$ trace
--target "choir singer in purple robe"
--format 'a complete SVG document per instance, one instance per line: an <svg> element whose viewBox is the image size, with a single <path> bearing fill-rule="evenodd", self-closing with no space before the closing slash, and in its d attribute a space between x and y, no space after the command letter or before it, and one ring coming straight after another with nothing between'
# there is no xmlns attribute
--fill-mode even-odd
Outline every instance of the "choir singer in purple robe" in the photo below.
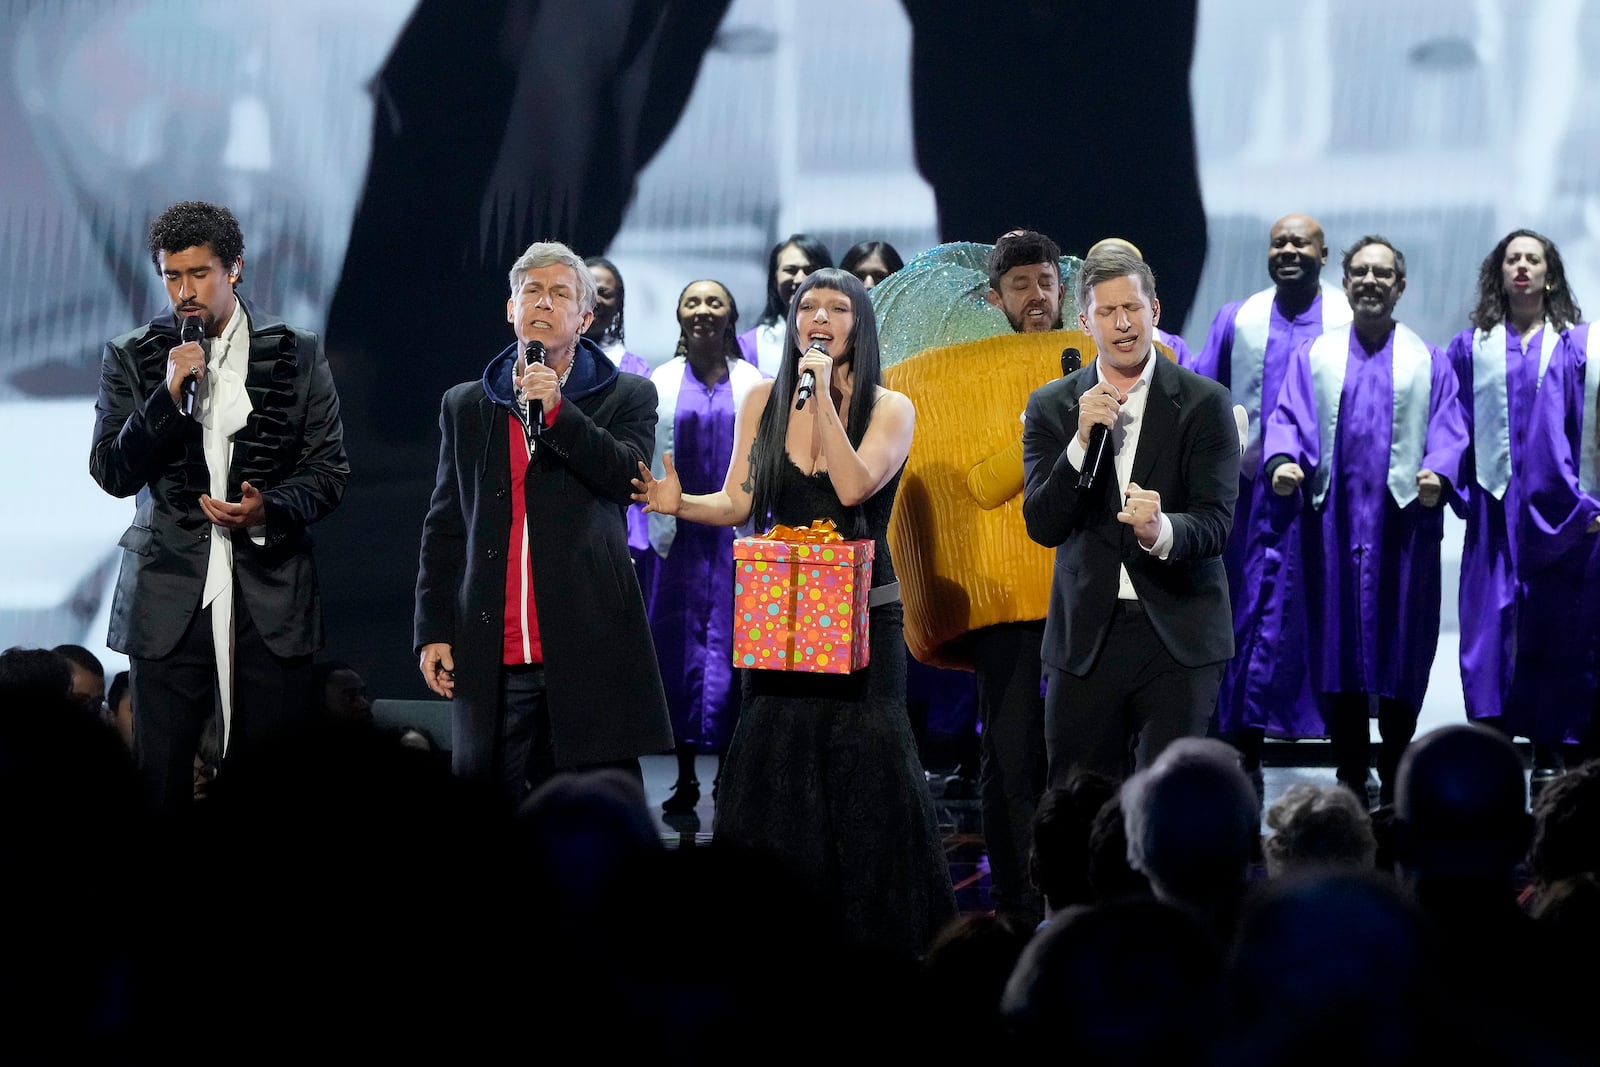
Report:
<svg viewBox="0 0 1600 1067"><path fill-rule="evenodd" d="M701 797L695 758L700 753L720 754L726 749L738 713L739 695L732 663L733 584L732 544L737 532L734 527L679 523L674 515L648 513L650 547L655 556L647 600L651 629L673 725L678 772L672 795L662 805L667 814L691 814ZM764 379L759 369L741 357L736 330L738 311L732 294L717 280L697 280L684 287L677 304L680 335L675 355L651 374L659 398L654 466L656 477L664 476L664 457L670 452L683 488L694 494L719 490L731 460L736 412L753 385Z"/></svg>
<svg viewBox="0 0 1600 1067"><path fill-rule="evenodd" d="M1569 768L1595 755L1595 720L1600 707L1600 535L1600 353L1592 352L1592 328L1584 323L1567 331L1540 386L1526 435L1518 473L1525 507L1519 539L1518 575L1523 582L1525 599L1518 617L1518 661L1505 716L1508 731L1531 739L1536 747L1561 748L1559 759Z"/></svg>
<svg viewBox="0 0 1600 1067"><path fill-rule="evenodd" d="M1273 285L1219 310L1192 369L1227 386L1248 419L1233 526L1224 558L1229 580L1236 653L1224 671L1218 703L1218 733L1237 747L1259 796L1263 794L1262 754L1265 736L1296 739L1323 735L1323 721L1309 673L1299 501L1274 495L1262 471L1261 437L1264 420L1274 409L1294 352L1326 331L1348 325L1352 315L1343 291L1320 280L1329 253L1322 226L1308 214L1289 214L1271 226L1266 266Z"/></svg>
<svg viewBox="0 0 1600 1067"><path fill-rule="evenodd" d="M1476 305L1467 328L1451 341L1447 354L1460 382L1460 399L1469 440L1462 467L1466 520L1459 591L1460 665L1467 716L1506 729L1506 702L1515 674L1517 619L1523 597L1518 574L1518 518L1522 509L1524 452L1537 394L1564 332L1579 319L1559 253L1549 238L1522 228L1502 238L1480 265ZM1534 776L1553 778L1558 757L1553 746L1534 744Z"/></svg>
<svg viewBox="0 0 1600 1067"><path fill-rule="evenodd" d="M1436 649L1440 623L1442 500L1460 509L1459 469L1468 440L1457 397L1458 381L1444 355L1394 318L1394 307L1405 289L1405 256L1383 237L1365 236L1343 254L1344 289L1352 310L1353 324L1326 332L1296 352L1263 434L1264 474L1278 495L1304 494L1303 534L1314 685L1322 695L1338 780L1368 800L1369 722L1375 701L1382 744L1378 752L1379 803L1391 802L1398 759L1414 734Z"/></svg>

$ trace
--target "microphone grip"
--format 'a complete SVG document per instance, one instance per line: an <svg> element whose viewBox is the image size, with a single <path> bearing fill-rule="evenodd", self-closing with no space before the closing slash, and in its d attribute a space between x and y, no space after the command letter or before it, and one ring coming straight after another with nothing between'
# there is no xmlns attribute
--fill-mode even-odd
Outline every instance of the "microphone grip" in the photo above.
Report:
<svg viewBox="0 0 1600 1067"><path fill-rule="evenodd" d="M813 370L807 369L800 376L796 406L797 411L803 409L805 402L813 396L815 384L815 376Z"/></svg>
<svg viewBox="0 0 1600 1067"><path fill-rule="evenodd" d="M530 442L542 436L543 424L543 410L542 401L528 398L519 388L518 395L526 433ZM524 365L530 365L536 362L543 365L546 361L546 351L542 342L535 340L527 344L524 354Z"/></svg>
<svg viewBox="0 0 1600 1067"><path fill-rule="evenodd" d="M202 318L197 314L184 315L180 330L180 344L204 344L204 327ZM182 414L187 417L192 416L197 397L198 379L192 372L185 380L180 389Z"/></svg>
<svg viewBox="0 0 1600 1067"><path fill-rule="evenodd" d="M1108 427L1098 424L1091 428L1083 466L1080 472L1077 484L1077 491L1086 491L1092 489L1097 470L1105 451L1108 434Z"/></svg>

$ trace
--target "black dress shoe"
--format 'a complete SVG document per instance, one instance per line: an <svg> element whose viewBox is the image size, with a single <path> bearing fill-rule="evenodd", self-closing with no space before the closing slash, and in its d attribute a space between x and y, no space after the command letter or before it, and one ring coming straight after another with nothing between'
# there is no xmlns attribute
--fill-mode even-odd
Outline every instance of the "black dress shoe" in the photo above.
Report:
<svg viewBox="0 0 1600 1067"><path fill-rule="evenodd" d="M700 789L697 779L686 782L680 781L674 785L672 795L663 802L662 809L665 814L686 814L694 812L700 798Z"/></svg>

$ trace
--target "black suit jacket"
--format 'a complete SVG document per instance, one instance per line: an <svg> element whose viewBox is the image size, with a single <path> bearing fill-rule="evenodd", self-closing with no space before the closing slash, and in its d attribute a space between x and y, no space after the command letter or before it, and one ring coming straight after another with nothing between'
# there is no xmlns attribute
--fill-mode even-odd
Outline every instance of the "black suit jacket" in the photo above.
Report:
<svg viewBox="0 0 1600 1067"><path fill-rule="evenodd" d="M1033 391L1026 408L1024 434L1024 517L1031 538L1056 550L1042 658L1047 665L1081 676L1091 671L1104 645L1118 593L1118 564L1123 563L1159 639L1178 663L1193 667L1227 660L1235 651L1226 577L1221 558L1231 527L1238 480L1239 444L1228 392L1220 384L1157 357L1130 478L1141 487L1157 491L1173 528L1173 546L1165 561L1143 550L1129 526L1117 521L1121 491L1108 455L1090 491L1077 491L1078 470L1067 460L1067 446L1078 431L1078 398L1099 380L1096 364Z"/></svg>
<svg viewBox="0 0 1600 1067"><path fill-rule="evenodd" d="M577 358L600 362L613 378L605 387L577 398L567 394L526 471L525 498L532 558L534 600L543 650L546 694L557 765L564 767L610 762L671 750L674 741L644 605L628 548L625 513L639 462L651 462L658 395L649 379L617 372L590 343L581 342ZM423 532L415 605L414 648L441 641L451 645L455 669L453 761L457 773L468 778L490 775L498 720L506 593L506 559L511 527L510 413L476 381L453 386L444 396L440 417L441 441L436 484Z"/></svg>
<svg viewBox="0 0 1600 1067"><path fill-rule="evenodd" d="M111 607L108 646L136 658L161 658L173 650L199 608L209 557L209 537L221 534L204 515L198 500L210 487L199 422L180 413L165 384L167 354L180 340L175 315L169 310L146 325L109 341L103 355L89 470L99 485L114 497L136 496L134 520L121 539L122 564ZM250 322L249 355L244 384L253 409L245 426L234 435L226 498L236 503L246 479L262 493L266 517L263 546L242 531L231 535L236 585L268 649L280 657L313 655L323 641L318 583L307 528L339 505L349 474L337 394L320 339L242 301Z"/></svg>

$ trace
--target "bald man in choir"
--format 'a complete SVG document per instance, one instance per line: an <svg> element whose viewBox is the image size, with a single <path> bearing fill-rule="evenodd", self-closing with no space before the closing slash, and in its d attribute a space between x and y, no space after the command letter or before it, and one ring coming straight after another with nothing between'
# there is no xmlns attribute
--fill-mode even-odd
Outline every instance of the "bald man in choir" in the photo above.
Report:
<svg viewBox="0 0 1600 1067"><path fill-rule="evenodd" d="M1237 747L1259 796L1263 793L1262 756L1265 736L1294 739L1324 735L1323 721L1308 670L1304 561L1300 548L1299 499L1274 495L1262 473L1261 433L1265 417L1275 408L1293 352L1328 330L1348 326L1352 314L1343 290L1320 280L1329 255L1324 230L1315 217L1297 213L1279 218L1270 229L1266 267L1272 285L1219 309L1200 353L1186 366L1229 387L1233 402L1243 408L1248 419L1233 526L1224 557L1233 612L1236 653L1224 671L1217 711L1218 732Z"/></svg>

